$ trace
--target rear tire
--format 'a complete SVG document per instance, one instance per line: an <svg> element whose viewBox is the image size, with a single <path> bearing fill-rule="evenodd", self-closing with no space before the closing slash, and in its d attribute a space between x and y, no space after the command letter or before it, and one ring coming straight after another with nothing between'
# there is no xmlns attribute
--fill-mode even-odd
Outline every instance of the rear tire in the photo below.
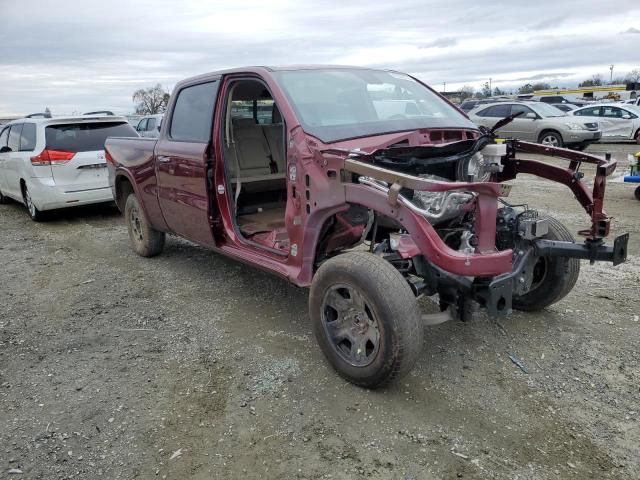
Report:
<svg viewBox="0 0 640 480"><path fill-rule="evenodd" d="M311 285L309 301L310 315L315 335L320 347L331 365L343 378L357 385L368 388L380 387L408 373L413 367L420 354L423 343L423 325L416 299L403 276L388 262L370 253L360 252L342 254L327 261L318 270Z"/></svg>
<svg viewBox="0 0 640 480"><path fill-rule="evenodd" d="M0 192L0 204L5 204L9 203L9 198L3 195L1 191Z"/></svg>
<svg viewBox="0 0 640 480"><path fill-rule="evenodd" d="M147 220L135 194L130 194L127 198L124 212L131 244L133 250L140 255L144 257L152 257L161 253L165 244L165 233L157 231L151 227Z"/></svg>
<svg viewBox="0 0 640 480"><path fill-rule="evenodd" d="M562 148L564 144L562 137L558 132L552 131L546 131L541 133L538 139L538 143L542 144L546 146Z"/></svg>
<svg viewBox="0 0 640 480"><path fill-rule="evenodd" d="M638 186L635 190L634 194L636 199L639 201L640 201L640 186Z"/></svg>
<svg viewBox="0 0 640 480"><path fill-rule="evenodd" d="M636 144L639 144L640 146L640 129L638 129L638 131L636 133L635 138Z"/></svg>
<svg viewBox="0 0 640 480"><path fill-rule="evenodd" d="M521 296L513 296L512 305L514 309L525 311L539 311L557 302L563 298L572 290L576 283L580 272L580 259L561 257L539 257L534 269L534 282L530 291ZM546 217L549 221L549 232L544 238L551 240L574 242L574 237L563 224L553 217Z"/></svg>
<svg viewBox="0 0 640 480"><path fill-rule="evenodd" d="M23 200L30 218L35 222L39 222L43 221L45 216L44 213L37 208L33 201L26 185L27 184L23 184L22 187Z"/></svg>

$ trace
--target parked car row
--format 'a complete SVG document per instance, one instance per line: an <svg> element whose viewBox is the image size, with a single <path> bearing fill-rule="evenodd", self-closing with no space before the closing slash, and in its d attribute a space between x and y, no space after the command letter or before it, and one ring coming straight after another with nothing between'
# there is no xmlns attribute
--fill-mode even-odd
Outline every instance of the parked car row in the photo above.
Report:
<svg viewBox="0 0 640 480"><path fill-rule="evenodd" d="M529 101L527 102L503 102L485 105L476 108L469 112L469 118L477 124L491 129L500 120L511 115L520 114L510 122L498 130L498 134L505 137L535 142L554 147L568 147L582 150L592 143L601 139L602 133L597 122L588 119L578 120L548 104L539 102Z"/></svg>
<svg viewBox="0 0 640 480"><path fill-rule="evenodd" d="M640 108L633 105L614 103L593 104L588 106L577 108L568 104L552 104L534 101L504 101L481 104L468 112L469 116L476 124L491 128L501 119L513 114L520 113L513 121L498 130L500 134L506 137L541 143L550 146L574 148L582 150L590 144L601 140L608 141L634 140L640 145Z"/></svg>

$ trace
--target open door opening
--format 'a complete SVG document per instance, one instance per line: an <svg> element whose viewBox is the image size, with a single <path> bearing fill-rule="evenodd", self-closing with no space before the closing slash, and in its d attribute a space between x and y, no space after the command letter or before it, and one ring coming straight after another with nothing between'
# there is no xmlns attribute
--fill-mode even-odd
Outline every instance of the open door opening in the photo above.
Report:
<svg viewBox="0 0 640 480"><path fill-rule="evenodd" d="M284 127L280 112L272 96L264 84L256 80L240 80L232 83L227 99L224 137L224 148L226 172L232 191L230 198L233 213L236 224L243 237L264 247L283 253L289 253L289 240L285 224L285 213L287 198Z"/></svg>

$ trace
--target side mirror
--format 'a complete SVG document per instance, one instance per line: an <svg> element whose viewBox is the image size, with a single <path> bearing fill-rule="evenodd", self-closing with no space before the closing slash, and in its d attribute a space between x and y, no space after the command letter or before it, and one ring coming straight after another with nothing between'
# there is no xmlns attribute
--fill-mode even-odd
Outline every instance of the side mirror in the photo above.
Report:
<svg viewBox="0 0 640 480"><path fill-rule="evenodd" d="M525 118L532 119L537 119L537 115L533 112L530 112L525 114Z"/></svg>
<svg viewBox="0 0 640 480"><path fill-rule="evenodd" d="M161 129L161 125L158 125L157 128L158 133Z"/></svg>
<svg viewBox="0 0 640 480"><path fill-rule="evenodd" d="M11 148L7 146L4 146L0 148L0 153L7 153L12 151L12 149Z"/></svg>

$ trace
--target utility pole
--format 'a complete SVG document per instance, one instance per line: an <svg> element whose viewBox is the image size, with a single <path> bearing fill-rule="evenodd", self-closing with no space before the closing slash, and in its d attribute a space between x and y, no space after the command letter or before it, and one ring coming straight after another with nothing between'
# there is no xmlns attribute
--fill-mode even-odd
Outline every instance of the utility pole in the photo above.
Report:
<svg viewBox="0 0 640 480"><path fill-rule="evenodd" d="M489 78L489 87L490 93L489 91L490 95L488 96L492 96L493 95L492 86L492 80L493 79Z"/></svg>
<svg viewBox="0 0 640 480"><path fill-rule="evenodd" d="M613 75L614 65L612 65L614 64L610 65L610 83L612 83Z"/></svg>
<svg viewBox="0 0 640 480"><path fill-rule="evenodd" d="M443 93L447 92L446 91L446 82L443 82Z"/></svg>

